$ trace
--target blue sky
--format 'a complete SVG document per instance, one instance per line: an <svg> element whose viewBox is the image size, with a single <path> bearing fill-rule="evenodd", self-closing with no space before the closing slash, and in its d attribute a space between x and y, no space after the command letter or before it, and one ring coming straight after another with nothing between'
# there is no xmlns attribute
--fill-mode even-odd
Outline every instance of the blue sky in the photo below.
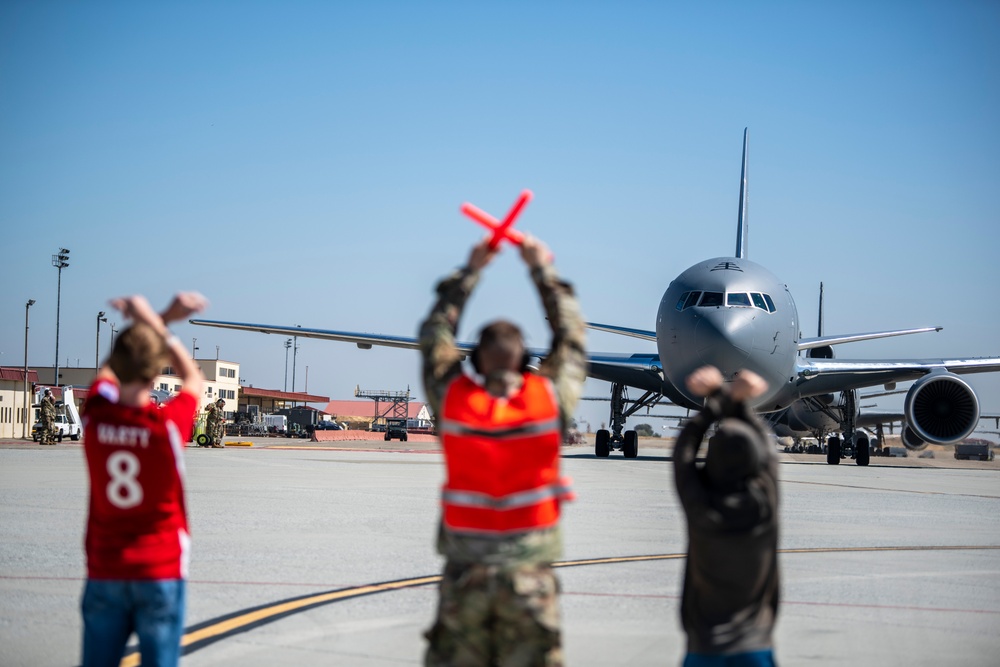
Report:
<svg viewBox="0 0 1000 667"><path fill-rule="evenodd" d="M461 263L480 232L457 211L464 200L500 215L525 187L536 193L517 226L548 241L590 320L652 329L658 302L671 279L698 260L734 252L742 128L750 128L750 256L789 284L807 335L813 335L819 281L826 283L826 334L933 325L946 327L941 333L839 347L839 358L1000 356L996 261L1000 227L995 194L1000 177L1000 5L990 2L685 3L507 2L10 2L0 7L0 365L23 363L24 303L32 298L29 363L52 365L55 356L56 272L49 260L59 247L71 248L71 267L63 271L60 365L94 365L96 316L111 296L139 291L160 305L177 289L199 289L212 300L208 318L409 335L430 306L434 281ZM355 388L421 391L417 353L302 340L297 357L297 388L324 395L350 399ZM469 306L460 334L470 338L484 321L503 314L523 323L534 346L549 342L536 298L516 255L507 251L490 270ZM282 337L183 326L175 330L185 341L197 336L201 355L238 361L246 384L282 389L286 362ZM1000 412L1000 377L970 376L986 411ZM589 345L597 351L653 350L629 339L593 332ZM579 416L594 423L607 420L605 404L583 404ZM590 381L586 393L606 396L609 385Z"/></svg>

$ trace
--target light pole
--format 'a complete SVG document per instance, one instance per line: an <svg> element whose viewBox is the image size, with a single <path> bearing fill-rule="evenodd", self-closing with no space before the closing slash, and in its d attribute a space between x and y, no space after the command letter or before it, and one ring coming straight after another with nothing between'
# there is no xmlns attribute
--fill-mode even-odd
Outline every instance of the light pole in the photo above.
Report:
<svg viewBox="0 0 1000 667"><path fill-rule="evenodd" d="M24 364L24 373L23 420L22 438L27 439L27 425L29 420L28 413L28 403L27 399L28 393L28 334L29 327L28 325L29 317L29 308L36 303L34 299L29 299L26 303L25 326L25 341Z"/></svg>
<svg viewBox="0 0 1000 667"><path fill-rule="evenodd" d="M294 337L293 354L292 381L292 392L295 393L296 377L296 366L297 350L300 348L297 344L297 336ZM300 325L296 325L296 327L300 327Z"/></svg>
<svg viewBox="0 0 1000 667"><path fill-rule="evenodd" d="M200 348L196 346L196 344L197 338L192 337L192 359L196 359L196 351L200 349Z"/></svg>
<svg viewBox="0 0 1000 667"><path fill-rule="evenodd" d="M292 347L293 343L292 339L290 338L285 340L284 346L286 350L285 363L284 386L284 391L287 392L288 386L288 350Z"/></svg>
<svg viewBox="0 0 1000 667"><path fill-rule="evenodd" d="M119 329L117 328L115 323L110 323L109 321L109 325L111 329L111 340L110 349L112 352L115 340L115 336Z"/></svg>
<svg viewBox="0 0 1000 667"><path fill-rule="evenodd" d="M105 315L105 311L99 311L96 322L96 334L95 371L100 368L99 355L99 347L100 327L101 321L106 322L108 321Z"/></svg>
<svg viewBox="0 0 1000 667"><path fill-rule="evenodd" d="M61 270L69 266L69 249L61 248L57 254L52 255L52 266L56 267L58 271L57 296L57 311L56 334L55 357L54 380L54 386L59 387L59 336L60 316L61 294Z"/></svg>

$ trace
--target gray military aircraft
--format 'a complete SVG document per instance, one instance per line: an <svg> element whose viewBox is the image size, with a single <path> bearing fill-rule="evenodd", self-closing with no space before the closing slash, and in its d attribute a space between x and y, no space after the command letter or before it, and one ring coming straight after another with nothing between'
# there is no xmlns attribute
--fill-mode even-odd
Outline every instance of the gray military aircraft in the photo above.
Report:
<svg viewBox="0 0 1000 667"><path fill-rule="evenodd" d="M833 433L852 432L848 425L853 414L854 427L866 427L854 431L855 436L852 442L845 440L841 449L842 457L854 453L855 449L866 449L871 445L874 450L873 454L883 454L884 429L887 425L891 433L894 424L905 422L905 415L901 412L881 412L872 410L876 405L860 405L861 401L889 395L906 394L905 389L862 394L852 390L802 398L782 410L766 413L761 415L778 437L790 437L794 441L787 450L800 454L808 449L800 443L802 438L811 436L821 443L837 445L841 439ZM823 337L823 282L819 287L818 337ZM874 442L869 442L868 434L873 430L875 434ZM926 446L913 442L914 446L922 448Z"/></svg>
<svg viewBox="0 0 1000 667"><path fill-rule="evenodd" d="M915 381L905 395L903 443L910 449L922 449L927 443L948 444L964 439L978 426L980 404L973 389L960 375L1000 371L1000 357L909 360L835 360L834 345L939 330L933 327L810 338L801 338L796 305L785 284L764 267L747 259L747 179L748 133L744 133L736 249L734 256L708 259L691 266L671 282L659 303L655 331L588 322L592 329L654 342L656 353L589 354L588 377L611 382L611 429L596 432L595 454L606 458L614 448L630 459L638 456L638 439L635 430L624 430L627 418L643 407L653 406L664 398L684 408L698 409L702 401L687 391L684 381L693 370L707 364L717 367L729 381L746 368L766 379L770 389L753 403L760 413L784 413L785 424L792 428L811 415L821 414L838 422L844 440L834 435L827 441L827 463L840 463L843 444L854 451L857 465L868 465L870 454L867 439L855 441L859 415L857 389L882 385L891 391L898 382ZM355 343L363 349L374 345L418 349L417 338L330 330L194 319L191 324ZM644 392L637 400L628 399L629 387ZM822 409L836 401L845 405L836 411ZM468 353L475 343L464 341L458 347ZM539 359L546 351L533 349L528 353Z"/></svg>

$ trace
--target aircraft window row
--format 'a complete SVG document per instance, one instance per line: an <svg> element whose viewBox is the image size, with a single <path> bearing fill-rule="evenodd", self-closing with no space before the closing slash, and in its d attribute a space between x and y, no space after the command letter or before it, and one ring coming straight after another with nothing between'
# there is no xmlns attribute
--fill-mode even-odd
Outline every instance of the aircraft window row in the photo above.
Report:
<svg viewBox="0 0 1000 667"><path fill-rule="evenodd" d="M725 305L735 307L755 307L770 313L776 312L776 308L772 299L768 294L735 292L727 293L704 291L691 291L681 295L676 306L677 311L681 311L694 306L705 307L719 307Z"/></svg>

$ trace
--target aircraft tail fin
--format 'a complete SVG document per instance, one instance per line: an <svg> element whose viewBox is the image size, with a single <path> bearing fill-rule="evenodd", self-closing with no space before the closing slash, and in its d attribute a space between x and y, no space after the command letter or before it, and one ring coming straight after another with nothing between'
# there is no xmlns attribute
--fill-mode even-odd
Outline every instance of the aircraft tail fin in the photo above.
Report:
<svg viewBox="0 0 1000 667"><path fill-rule="evenodd" d="M748 233L747 210L748 206L747 195L747 172L748 150L748 127L744 131L743 151L741 172L738 221L737 240L735 258L747 258Z"/></svg>
<svg viewBox="0 0 1000 667"><path fill-rule="evenodd" d="M824 307L823 303L824 289L822 281L819 287L818 329L817 334L818 337L822 337L824 335L823 330L823 323Z"/></svg>

